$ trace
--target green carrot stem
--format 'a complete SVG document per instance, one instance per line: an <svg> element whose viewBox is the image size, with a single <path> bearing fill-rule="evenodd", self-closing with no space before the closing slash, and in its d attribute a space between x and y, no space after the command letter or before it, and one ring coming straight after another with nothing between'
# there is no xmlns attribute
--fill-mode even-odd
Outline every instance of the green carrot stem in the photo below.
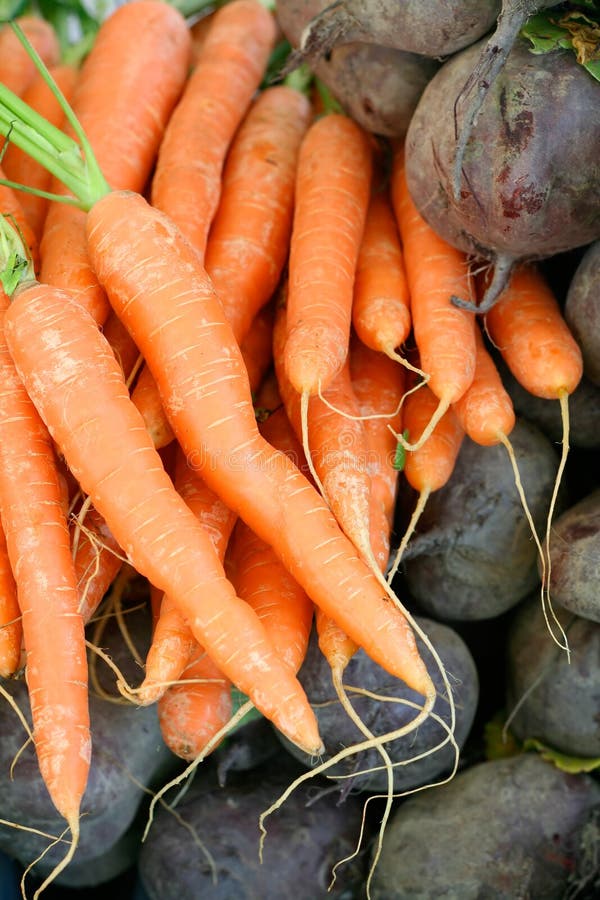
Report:
<svg viewBox="0 0 600 900"><path fill-rule="evenodd" d="M35 281L35 273L33 263L16 228L10 224L6 216L0 214L0 283L5 293L10 297L19 285L28 281Z"/></svg>

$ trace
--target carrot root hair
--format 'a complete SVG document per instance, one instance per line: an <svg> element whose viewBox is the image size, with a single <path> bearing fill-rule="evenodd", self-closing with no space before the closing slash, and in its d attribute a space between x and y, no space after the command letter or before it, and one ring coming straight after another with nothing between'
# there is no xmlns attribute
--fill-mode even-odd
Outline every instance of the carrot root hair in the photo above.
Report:
<svg viewBox="0 0 600 900"><path fill-rule="evenodd" d="M413 535L431 492L430 488L425 488L419 494L418 499L407 527L396 552L393 562L388 571L387 578L389 584L391 584L398 570L400 563L410 539Z"/></svg>

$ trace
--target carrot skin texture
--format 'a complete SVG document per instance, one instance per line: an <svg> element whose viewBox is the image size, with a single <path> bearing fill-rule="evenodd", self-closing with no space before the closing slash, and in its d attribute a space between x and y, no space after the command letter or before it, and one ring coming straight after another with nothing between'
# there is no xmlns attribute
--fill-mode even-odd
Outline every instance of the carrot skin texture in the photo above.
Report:
<svg viewBox="0 0 600 900"><path fill-rule="evenodd" d="M169 215L204 257L208 232L219 202L222 170L227 150L261 80L276 36L275 17L257 0L234 0L215 12L201 50L181 98L173 112L161 143L151 189L152 204Z"/></svg>
<svg viewBox="0 0 600 900"><path fill-rule="evenodd" d="M71 470L135 568L152 583L176 599L194 634L227 676L294 742L317 753L321 745L316 721L300 685L276 653L255 614L240 600L227 580L207 534L174 488L130 398L117 359L91 316L65 291L36 283L19 291L5 317L7 340L21 378Z"/></svg>
<svg viewBox="0 0 600 900"><path fill-rule="evenodd" d="M233 139L224 167L220 202L211 227L206 248L205 265L224 306L225 314L239 343L243 342L257 313L272 296L276 288L287 257L292 224L295 178L300 144L309 124L311 109L308 99L298 91L284 84L265 89L252 104Z"/></svg>
<svg viewBox="0 0 600 900"><path fill-rule="evenodd" d="M32 713L34 742L42 776L56 809L70 822L77 816L87 781L91 751L88 704L86 648L83 621L78 612L79 599L63 502L63 490L57 471L53 445L47 431L18 374L7 345L7 318L12 308L3 292L3 326L0 330L0 361L2 390L0 396L0 511L21 612L26 659L26 678Z"/></svg>
<svg viewBox="0 0 600 900"><path fill-rule="evenodd" d="M112 188L142 191L150 175L167 122L185 84L191 57L191 38L184 18L175 8L158 0L134 0L122 5L105 20L99 30L92 49L82 66L72 100L73 109L89 140L101 170ZM100 325L111 310L88 259L85 237L85 212L64 204L52 203L48 211L40 248L41 258L40 281L74 292L79 300L94 316ZM65 193L64 189L57 185L56 191Z"/></svg>
<svg viewBox="0 0 600 900"><path fill-rule="evenodd" d="M402 151L398 149L394 156L391 185L392 201L401 237L411 301L411 312L415 342L419 352L421 368L429 375L428 387L439 399L452 403L459 399L473 381L475 366L475 319L473 314L454 306L450 300L453 295L467 297L472 295L471 279L466 255L450 246L431 229L417 211L407 188Z"/></svg>
<svg viewBox="0 0 600 900"><path fill-rule="evenodd" d="M21 614L17 596L17 590L8 555L6 540L3 530L0 526L0 678L8 678L15 674L19 667L21 659L22 631Z"/></svg>
<svg viewBox="0 0 600 900"><path fill-rule="evenodd" d="M47 191L51 190L52 176L47 170L15 144L10 142L2 161L6 177L14 182ZM43 77L38 73L21 98L49 122L57 127L62 127L64 120L64 112ZM20 202L28 222L37 240L41 239L45 219L50 201L46 198L25 192L20 192ZM49 68L50 74L66 98L70 103L79 71L73 64L59 64Z"/></svg>
<svg viewBox="0 0 600 900"><path fill-rule="evenodd" d="M457 456L463 441L464 433L454 409L450 407L437 424L429 440L418 449L407 453L404 469L405 478L416 491L434 491L444 486L452 475ZM437 405L437 399L426 385L407 397L404 407L403 425L409 432L411 439L419 437L429 422Z"/></svg>
<svg viewBox="0 0 600 900"><path fill-rule="evenodd" d="M95 270L110 296L113 307L131 333L156 378L167 415L190 464L199 467L207 484L277 552L284 564L318 605L340 620L343 628L391 673L405 679L417 692L430 693L431 679L417 651L415 638L404 616L382 594L382 588L368 567L358 558L350 541L342 534L326 504L288 458L271 447L258 432L248 381L241 355L216 294L195 250L168 219L137 195L113 191L97 202L88 215L88 243ZM151 273L142 260L153 259Z"/></svg>
<svg viewBox="0 0 600 900"><path fill-rule="evenodd" d="M16 94L22 96L36 76L37 70L34 63L19 40L9 23L4 23L0 28L0 82ZM51 24L41 17L34 15L23 15L16 20L28 39L48 67L58 63L60 56L60 47L58 38Z"/></svg>
<svg viewBox="0 0 600 900"><path fill-rule="evenodd" d="M76 549L74 555L74 563L79 595L78 608L85 624L89 623L114 579L122 567L122 552L106 523L93 507L85 516L84 529L78 536ZM71 525L71 543L73 546L73 536L77 525Z"/></svg>
<svg viewBox="0 0 600 900"><path fill-rule="evenodd" d="M368 204L372 167L371 141L358 125L344 115L329 114L313 123L303 140L298 161L293 227L290 246L287 310L286 374L297 393L316 394L320 386L323 391L341 368L347 356L350 331L353 289L357 258Z"/></svg>
<svg viewBox="0 0 600 900"><path fill-rule="evenodd" d="M543 399L557 399L561 393L572 394L584 374L581 351L566 322L551 288L537 268L532 265L524 265L516 268L500 301L486 315L486 327L491 339L520 384L531 393Z"/></svg>
<svg viewBox="0 0 600 900"><path fill-rule="evenodd" d="M466 434L475 442L483 446L491 446L499 442L503 436L507 437L513 429L516 420L513 406L510 396L504 387L495 363L485 347L480 329L476 326L476 363L474 380L463 396L452 406Z"/></svg>
<svg viewBox="0 0 600 900"><path fill-rule="evenodd" d="M372 350L390 352L401 346L409 335L411 328L410 297L399 234L389 194L385 189L381 188L372 194L367 211L363 236L358 256L353 298L352 313L353 326L361 341Z"/></svg>

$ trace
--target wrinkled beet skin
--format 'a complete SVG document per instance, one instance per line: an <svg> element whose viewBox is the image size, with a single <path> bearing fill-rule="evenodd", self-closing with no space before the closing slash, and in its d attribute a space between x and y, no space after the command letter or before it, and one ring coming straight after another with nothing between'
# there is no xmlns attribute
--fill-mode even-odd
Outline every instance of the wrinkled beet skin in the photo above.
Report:
<svg viewBox="0 0 600 900"><path fill-rule="evenodd" d="M416 205L427 222L447 241L463 251L493 259L499 252L518 259L547 257L594 240L600 236L600 85L578 63L570 51L558 51L540 56L530 53L526 41L519 39L509 55L504 69L492 85L468 142L463 169L462 195L458 203L453 200L450 182L455 144L454 103L484 43L479 42L447 61L426 87L410 124L406 139L406 172L409 189Z"/></svg>
<svg viewBox="0 0 600 900"><path fill-rule="evenodd" d="M597 489L562 514L554 523L550 548L551 570L551 596L559 604L577 615L600 623L600 489ZM597 676L600 684L600 669Z"/></svg>
<svg viewBox="0 0 600 900"><path fill-rule="evenodd" d="M343 33L343 42L366 41L432 57L442 57L456 52L477 40L493 26L501 5L499 0L397 0L348 0L344 5L354 26ZM303 30L314 16L330 5L330 0L278 0L276 7L277 18L290 43L297 47Z"/></svg>
<svg viewBox="0 0 600 900"><path fill-rule="evenodd" d="M549 635L539 595L534 595L516 610L509 629L507 644L507 689L506 708L509 714L518 706L509 726L518 739L535 738L568 755L595 758L600 757L600 624L574 615L554 605L555 612L567 635L571 653L571 660ZM551 621L555 635L559 637L557 625Z"/></svg>
<svg viewBox="0 0 600 900"><path fill-rule="evenodd" d="M398 809L387 830L381 858L372 883L372 900L437 900L442 897L452 900L513 900L520 897L535 900L562 900L576 858L581 827L588 817L590 809L600 801L600 786L587 775L568 775L534 754L524 754L512 758L481 763L460 774L449 784L407 799Z"/></svg>
<svg viewBox="0 0 600 900"><path fill-rule="evenodd" d="M482 447L465 438L452 477L447 485L430 496L419 524L417 533L409 543L404 568L407 588L425 614L448 621L474 621L498 616L512 607L532 591L539 580L536 567L537 551L514 484L514 476L507 452L503 446ZM514 447L528 503L539 533L543 533L558 462L554 447L538 428L519 418L509 438ZM413 558L421 545L424 551Z"/></svg>
<svg viewBox="0 0 600 900"><path fill-rule="evenodd" d="M600 239L588 248L574 274L567 295L564 312L567 321L582 350L585 376L600 387Z"/></svg>
<svg viewBox="0 0 600 900"><path fill-rule="evenodd" d="M364 736L351 721L337 700L328 663L323 656L313 634L299 678L314 709L327 753L324 760L346 747L364 740ZM431 640L448 672L456 709L455 741L461 749L471 729L479 697L478 673L470 652L460 636L450 627L420 617L417 622ZM360 649L350 661L344 674L344 683L365 688L379 695L402 698L420 706L423 698L383 671ZM427 784L450 772L455 762L455 750L447 743L443 748L423 758L394 768L394 790L398 792ZM415 718L416 710L399 703L384 703L350 693L352 704L368 728L378 736L408 724ZM399 738L385 745L393 762L405 761L442 743L448 733L434 719L428 719L411 735ZM325 772L332 778L383 766L383 760L375 748L349 757ZM437 666L418 636L418 647L438 692L433 712L448 724L450 720L445 688ZM386 793L387 789L387 772L375 771L351 779L341 778L340 791L355 790ZM322 760L315 760L278 735L285 747L308 768L314 768Z"/></svg>

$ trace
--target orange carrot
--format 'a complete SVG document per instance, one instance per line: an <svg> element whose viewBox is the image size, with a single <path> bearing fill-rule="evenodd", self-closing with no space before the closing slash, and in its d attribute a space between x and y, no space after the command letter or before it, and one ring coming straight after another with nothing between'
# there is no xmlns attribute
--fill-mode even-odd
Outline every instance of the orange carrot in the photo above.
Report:
<svg viewBox="0 0 600 900"><path fill-rule="evenodd" d="M240 349L245 366L251 391L257 392L271 364L272 358L272 344L274 321L274 309L272 304L264 307L258 312L240 345Z"/></svg>
<svg viewBox="0 0 600 900"><path fill-rule="evenodd" d="M37 72L35 65L8 22L0 26L0 82L18 95L22 96L36 76ZM57 35L49 22L36 15L24 15L16 19L17 23L46 65L53 66L58 63L60 56L60 47Z"/></svg>
<svg viewBox="0 0 600 900"><path fill-rule="evenodd" d="M453 295L470 296L472 289L467 256L450 246L432 230L418 212L409 194L405 178L403 148L399 147L394 155L391 187L393 205L400 232L411 299L411 311L415 342L417 346L423 371L429 376L428 385L439 402L428 428L422 432L421 443L426 440L436 423L450 406L462 396L473 381L475 369L475 322L473 314L454 306L450 300Z"/></svg>
<svg viewBox="0 0 600 900"><path fill-rule="evenodd" d="M390 582L396 573L404 551L422 513L431 492L439 489L444 486L452 475L458 454L464 438L464 433L453 407L449 407L437 422L426 443L407 453L403 472L408 482L418 493L418 499L410 521L396 552L388 576ZM438 407L438 400L428 386L424 385L419 390L408 395L403 410L403 427L408 430L410 439L414 439L416 443L429 424L433 415Z"/></svg>
<svg viewBox="0 0 600 900"><path fill-rule="evenodd" d="M436 694L404 613L382 596L381 583L357 557L351 543L343 535L326 505L285 455L272 449L258 432L247 377L241 355L222 313L222 307L194 249L163 214L134 194L112 191L97 200L88 214L88 245L95 270L109 294L113 307L132 333L157 382L170 423L189 460L200 466L205 482L273 548L312 599L337 619L346 632L382 665L431 699ZM117 251L126 246L125 258Z"/></svg>
<svg viewBox="0 0 600 900"><path fill-rule="evenodd" d="M161 399L153 376L147 366L142 365L131 395L132 400L142 416L147 430L151 437L154 445L157 449L165 447L174 440L174 433L164 412Z"/></svg>
<svg viewBox="0 0 600 900"><path fill-rule="evenodd" d="M162 600L151 646L147 654L145 679L136 693L141 704L152 703L165 693L169 685L180 678L192 654L197 657L197 642L175 601L167 595ZM202 525L213 544L219 559L222 563L227 545L236 517L207 486L188 461L179 447L176 453L174 480L176 489Z"/></svg>
<svg viewBox="0 0 600 900"><path fill-rule="evenodd" d="M365 431L351 383L348 358L327 389L311 399L307 409L306 430L304 432L301 414L301 397L288 380L285 363L286 335L287 337L285 307L278 310L275 326L273 348L275 370L280 393L289 419L299 439L303 441L304 451L316 483L342 529L365 559L372 562L372 551L370 539L370 510L371 480L368 468L368 451Z"/></svg>
<svg viewBox="0 0 600 900"><path fill-rule="evenodd" d="M231 141L261 81L276 35L275 17L257 0L233 0L214 13L198 59L181 98L171 117L162 142L152 183L152 204L169 215L203 256L209 229L218 205L224 160Z"/></svg>
<svg viewBox="0 0 600 900"><path fill-rule="evenodd" d="M491 446L506 439L515 425L515 415L511 399L503 385L499 373L493 360L485 347L480 328L476 327L475 331L476 341L476 359L474 380L463 396L452 406L466 434L475 442L484 446Z"/></svg>
<svg viewBox="0 0 600 900"><path fill-rule="evenodd" d="M123 553L102 517L92 508L86 514L82 531L78 522L72 523L70 529L74 563L79 595L79 611L85 624L89 622L123 564Z"/></svg>
<svg viewBox="0 0 600 900"><path fill-rule="evenodd" d="M116 9L103 23L81 70L73 98L73 108L88 137L106 179L113 188L141 191L149 177L166 124L186 81L191 53L191 39L185 20L175 8L159 0L133 0ZM72 291L101 324L108 315L109 305L89 263L85 242L85 212L62 203L53 203L48 212L41 244L40 281Z"/></svg>
<svg viewBox="0 0 600 900"><path fill-rule="evenodd" d="M369 348L396 357L396 350L406 341L411 329L410 297L399 234L388 190L381 187L373 191L368 207L363 237L358 258L353 298L352 317L354 328L361 341Z"/></svg>
<svg viewBox="0 0 600 900"><path fill-rule="evenodd" d="M394 466L396 450L396 440L393 433L402 433L402 420L401 403L405 388L405 371L384 353L368 348L355 334L351 337L350 352L350 372L352 386L363 421L368 451L368 467L371 480L371 541L375 556L383 569L387 564L395 509L398 480L398 470Z"/></svg>
<svg viewBox="0 0 600 900"><path fill-rule="evenodd" d="M175 599L195 636L222 670L290 740L314 754L322 747L316 722L301 686L277 654L255 614L236 595L226 578L208 534L174 488L131 400L117 360L91 316L66 291L30 282L17 289L5 318L10 351L26 389L52 433L68 465L137 571ZM148 206L137 194L108 194L133 198Z"/></svg>
<svg viewBox="0 0 600 900"><path fill-rule="evenodd" d="M128 380L133 372L140 357L139 351L129 333L115 314L111 312L102 327L103 332L115 355L127 380Z"/></svg>
<svg viewBox="0 0 600 900"><path fill-rule="evenodd" d="M488 333L515 377L526 390L538 397L545 399L557 399L563 394L571 394L579 383L583 373L581 352L561 312L554 293L538 268L531 265L523 265L514 272L501 300L486 314L485 321Z"/></svg>
<svg viewBox="0 0 600 900"><path fill-rule="evenodd" d="M370 187L372 162L371 143L365 132L348 117L332 113L314 122L307 133L301 146L297 173L293 227L290 248L287 306L286 376L295 390L306 397L326 388L342 367L347 356L351 321L352 296L358 252L363 232Z"/></svg>
<svg viewBox="0 0 600 900"><path fill-rule="evenodd" d="M9 143L2 160L2 165L7 178L15 182L40 190L49 191L52 183L52 176L47 170L16 145ZM35 77L23 95L23 100L57 127L63 127L64 113L55 96L42 76L37 72ZM27 220L38 241L40 240L49 203L48 199L28 192L21 192L20 201ZM70 64L58 64L49 69L51 75L57 85L67 99L71 99L78 74L77 68Z"/></svg>
<svg viewBox="0 0 600 900"><path fill-rule="evenodd" d="M220 202L210 231L206 248L205 266L223 303L225 314L239 343L243 341L257 312L273 295L287 258L292 221L295 177L300 144L309 123L311 111L309 101L302 93L284 84L265 89L251 105L231 144L223 172Z"/></svg>
<svg viewBox="0 0 600 900"><path fill-rule="evenodd" d="M33 722L33 736L41 773L55 807L68 822L73 837L71 849L58 868L64 866L76 848L79 831L79 809L88 778L91 745L90 740L87 683L87 665L83 619L78 613L79 598L71 553L68 527L63 508L63 493L58 475L52 442L16 370L7 346L8 316L12 311L7 296L2 292L0 340L1 393L0 398L0 511L21 612L26 658L26 676Z"/></svg>
<svg viewBox="0 0 600 900"><path fill-rule="evenodd" d="M0 526L0 678L8 678L15 674L21 662L22 629L20 608L18 602L16 585L9 559L5 536L2 528Z"/></svg>
<svg viewBox="0 0 600 900"><path fill-rule="evenodd" d="M19 198L11 188L0 183L0 214L4 216L10 220L20 233L22 239L29 251L32 260L35 266L37 266L39 258L37 238L26 216L22 205ZM2 167L0 167L0 180L7 177Z"/></svg>

